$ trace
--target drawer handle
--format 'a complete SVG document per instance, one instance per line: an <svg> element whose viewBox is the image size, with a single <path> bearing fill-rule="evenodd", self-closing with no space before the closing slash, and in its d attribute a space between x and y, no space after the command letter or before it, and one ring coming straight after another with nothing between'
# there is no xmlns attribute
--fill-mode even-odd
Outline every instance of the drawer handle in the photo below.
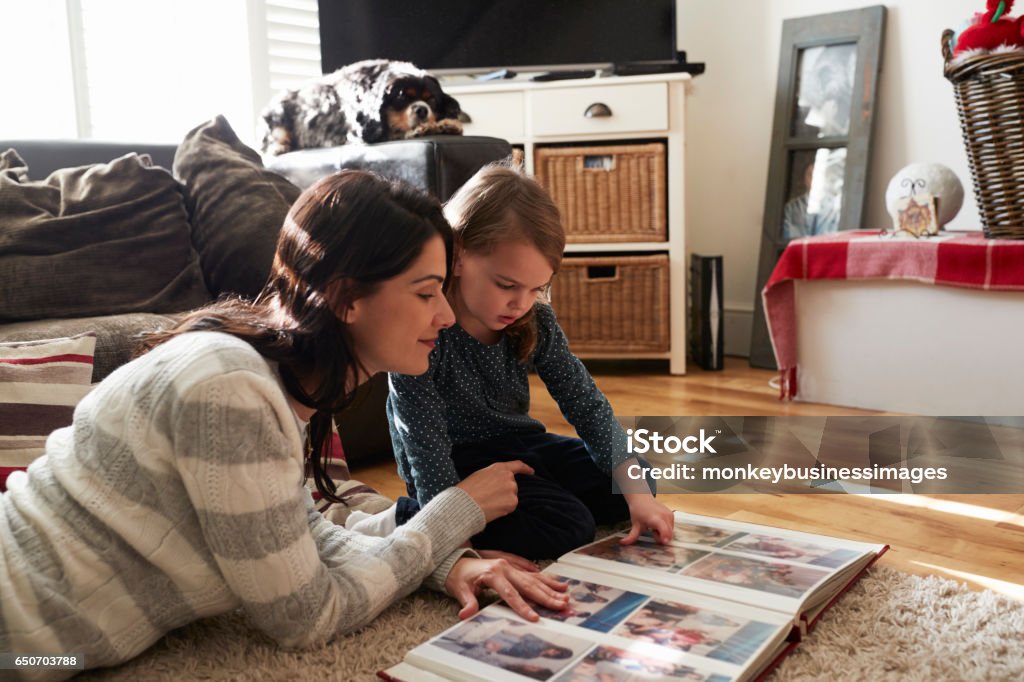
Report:
<svg viewBox="0 0 1024 682"><path fill-rule="evenodd" d="M583 155L583 170L599 170L610 171L615 169L614 156L610 155Z"/></svg>
<svg viewBox="0 0 1024 682"><path fill-rule="evenodd" d="M619 279L618 267L615 265L588 265L587 270L586 281L615 281Z"/></svg>
<svg viewBox="0 0 1024 682"><path fill-rule="evenodd" d="M457 119L460 123L467 124L471 124L472 120L471 116L466 112L460 110L459 115L458 113Z"/></svg>
<svg viewBox="0 0 1024 682"><path fill-rule="evenodd" d="M595 118L610 117L613 115L611 109L605 103L597 102L588 106L583 114L587 118Z"/></svg>

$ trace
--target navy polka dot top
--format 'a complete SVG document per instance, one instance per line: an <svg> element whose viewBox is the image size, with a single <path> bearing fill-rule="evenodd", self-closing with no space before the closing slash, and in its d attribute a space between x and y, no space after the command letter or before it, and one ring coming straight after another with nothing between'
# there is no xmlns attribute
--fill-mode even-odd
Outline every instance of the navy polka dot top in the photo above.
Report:
<svg viewBox="0 0 1024 682"><path fill-rule="evenodd" d="M451 446L520 434L545 432L545 425L528 415L530 402L528 370L534 368L565 417L588 447L597 465L607 473L626 458L626 436L607 401L580 360L574 356L550 306L538 303L533 307L538 330L536 348L525 366L516 359L515 342L504 334L496 345L483 345L457 324L441 331L427 372L419 377L390 373L387 413L398 471L404 480L413 483L420 503L425 504L439 492L460 482L451 458Z"/></svg>

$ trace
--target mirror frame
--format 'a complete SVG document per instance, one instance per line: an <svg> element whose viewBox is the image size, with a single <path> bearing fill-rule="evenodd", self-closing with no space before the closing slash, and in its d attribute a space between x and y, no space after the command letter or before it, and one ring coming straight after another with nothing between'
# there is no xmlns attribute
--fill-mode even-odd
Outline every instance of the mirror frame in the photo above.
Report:
<svg viewBox="0 0 1024 682"><path fill-rule="evenodd" d="M866 199L865 188L870 161L875 119L878 79L881 68L881 50L884 39L886 7L878 5L861 9L785 20L783 24L771 146L751 340L750 363L752 367L777 369L776 362L765 320L761 293L786 245L783 235L783 216L792 172L790 159L798 152L820 149L846 148L846 155L838 230L861 229ZM850 95L849 125L846 135L792 135L797 112L800 59L802 52L808 48L847 45L856 44L856 58Z"/></svg>

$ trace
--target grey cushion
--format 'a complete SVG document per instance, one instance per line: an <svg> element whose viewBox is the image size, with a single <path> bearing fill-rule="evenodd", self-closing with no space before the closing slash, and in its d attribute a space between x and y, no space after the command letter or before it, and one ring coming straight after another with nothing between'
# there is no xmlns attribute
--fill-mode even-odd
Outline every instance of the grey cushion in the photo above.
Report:
<svg viewBox="0 0 1024 682"><path fill-rule="evenodd" d="M138 345L141 333L168 328L182 316L137 313L118 315L64 319L38 320L0 325L0 343L10 341L25 341L68 337L90 331L96 333L96 346L92 379L94 383L100 381L117 368L131 359Z"/></svg>
<svg viewBox="0 0 1024 682"><path fill-rule="evenodd" d="M129 154L108 163L57 170L44 180L25 182L25 168L16 154L7 153L0 157L0 290L0 320L46 319L132 312L168 313L192 309L211 298L204 284L197 255L191 245L188 219L180 186L166 170L150 166L136 154Z"/></svg>
<svg viewBox="0 0 1024 682"><path fill-rule="evenodd" d="M252 298L260 292L268 277L280 228L291 205L299 195L299 189L279 175L264 169L259 155L240 141L223 116L219 116L189 132L177 151L173 166L174 174L184 185L191 223L193 241L199 252L208 287L216 294L231 292Z"/></svg>

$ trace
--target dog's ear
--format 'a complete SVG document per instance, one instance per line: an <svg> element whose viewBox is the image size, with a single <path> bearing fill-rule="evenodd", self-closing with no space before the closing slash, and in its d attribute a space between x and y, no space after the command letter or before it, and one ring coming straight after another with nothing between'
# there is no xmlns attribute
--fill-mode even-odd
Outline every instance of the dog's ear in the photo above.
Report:
<svg viewBox="0 0 1024 682"><path fill-rule="evenodd" d="M292 90L281 94L278 99L261 112L261 119L263 123L261 146L261 153L265 155L275 155L285 153L291 150L293 143L291 131L293 131L297 105L295 100L296 92Z"/></svg>
<svg viewBox="0 0 1024 682"><path fill-rule="evenodd" d="M294 117L295 105L295 95L294 91L289 91L285 94L279 95L277 99L261 111L261 117L266 129L272 129L277 126L291 126Z"/></svg>
<svg viewBox="0 0 1024 682"><path fill-rule="evenodd" d="M369 144L386 141L387 133L384 123L380 120L361 117L362 127L362 139L364 143Z"/></svg>
<svg viewBox="0 0 1024 682"><path fill-rule="evenodd" d="M440 112L439 118L443 118L458 119L459 115L461 112L461 108L457 100L449 95L443 94L441 99Z"/></svg>
<svg viewBox="0 0 1024 682"><path fill-rule="evenodd" d="M373 75L372 81L368 82L360 101L358 118L362 128L361 137L364 142L368 144L386 141L389 135L385 109L397 94L396 87L402 75L392 67L393 62L381 61Z"/></svg>

